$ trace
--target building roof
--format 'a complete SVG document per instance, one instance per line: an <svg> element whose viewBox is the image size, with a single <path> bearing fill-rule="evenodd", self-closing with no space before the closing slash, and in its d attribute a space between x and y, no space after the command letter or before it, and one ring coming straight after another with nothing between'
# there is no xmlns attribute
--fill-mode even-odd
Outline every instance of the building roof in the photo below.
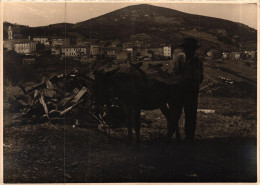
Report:
<svg viewBox="0 0 260 185"><path fill-rule="evenodd" d="M66 46L61 47L63 48L87 48L85 46L77 45L68 45Z"/></svg>
<svg viewBox="0 0 260 185"><path fill-rule="evenodd" d="M63 46L57 45L55 46L50 47L53 49L59 49Z"/></svg>
<svg viewBox="0 0 260 185"><path fill-rule="evenodd" d="M33 36L33 38L49 38L51 36Z"/></svg>
<svg viewBox="0 0 260 185"><path fill-rule="evenodd" d="M24 43L33 42L33 41L26 39L8 39L10 40L5 40L5 42L18 43Z"/></svg>
<svg viewBox="0 0 260 185"><path fill-rule="evenodd" d="M50 39L66 39L66 37L64 36L51 36ZM69 39L68 37L67 39Z"/></svg>
<svg viewBox="0 0 260 185"><path fill-rule="evenodd" d="M109 47L108 46L107 51L119 51L121 49L118 47Z"/></svg>
<svg viewBox="0 0 260 185"><path fill-rule="evenodd" d="M90 47L101 47L99 45L95 44L91 44Z"/></svg>
<svg viewBox="0 0 260 185"><path fill-rule="evenodd" d="M162 49L163 51L163 47L159 45L155 46L157 45L154 45L149 47L145 47L143 48L152 49Z"/></svg>
<svg viewBox="0 0 260 185"><path fill-rule="evenodd" d="M127 54L129 53L127 51L123 51L123 50L119 52L118 51L118 55L121 55L124 54L122 55Z"/></svg>

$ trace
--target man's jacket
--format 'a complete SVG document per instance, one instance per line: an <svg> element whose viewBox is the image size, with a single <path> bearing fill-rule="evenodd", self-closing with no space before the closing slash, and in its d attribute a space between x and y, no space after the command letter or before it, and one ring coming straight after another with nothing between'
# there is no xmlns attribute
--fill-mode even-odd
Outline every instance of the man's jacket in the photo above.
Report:
<svg viewBox="0 0 260 185"><path fill-rule="evenodd" d="M202 59L201 59L197 56L193 56L192 58L188 59L186 59L186 57L185 53L182 52L177 55L173 62L173 75L176 76L180 77L180 83L185 83L192 84L190 83L198 84L198 85L202 83L203 79L203 64Z"/></svg>

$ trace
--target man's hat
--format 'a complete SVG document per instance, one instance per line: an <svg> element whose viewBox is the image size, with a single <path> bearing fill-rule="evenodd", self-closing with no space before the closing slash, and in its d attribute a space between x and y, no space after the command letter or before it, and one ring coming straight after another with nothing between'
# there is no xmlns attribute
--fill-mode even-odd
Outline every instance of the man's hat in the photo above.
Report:
<svg viewBox="0 0 260 185"><path fill-rule="evenodd" d="M197 43L197 40L196 40L192 38L185 38L181 44L181 45L179 46L184 47L192 49L196 49L200 47L199 46Z"/></svg>

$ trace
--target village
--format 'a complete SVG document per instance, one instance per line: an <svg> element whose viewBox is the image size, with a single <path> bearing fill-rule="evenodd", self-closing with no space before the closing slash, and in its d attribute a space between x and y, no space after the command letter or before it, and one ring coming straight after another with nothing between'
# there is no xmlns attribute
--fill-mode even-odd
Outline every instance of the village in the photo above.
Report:
<svg viewBox="0 0 260 185"><path fill-rule="evenodd" d="M115 62L144 61L152 61L171 60L180 50L168 43L155 41L154 43L151 39L147 39L147 34L139 34L132 39L123 42L117 39L115 40L108 40L88 39L77 33L68 33L68 37L54 36L29 36L25 39L23 35L14 32L13 28L9 25L8 30L8 39L4 40L4 52L13 51L20 56L18 57L23 60L19 63L28 64L32 64L36 62L39 57L51 56L60 61L64 61L65 60L74 62L87 63L101 59L108 59ZM257 56L255 50L242 50L230 52L223 51L213 48L207 48L203 55L206 57L216 59L246 60L250 59L255 61Z"/></svg>

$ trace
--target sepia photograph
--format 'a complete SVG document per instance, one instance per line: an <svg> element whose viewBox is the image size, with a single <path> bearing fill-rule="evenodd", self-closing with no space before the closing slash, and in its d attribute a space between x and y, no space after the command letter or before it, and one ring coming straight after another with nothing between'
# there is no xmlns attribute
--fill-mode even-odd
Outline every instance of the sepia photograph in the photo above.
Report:
<svg viewBox="0 0 260 185"><path fill-rule="evenodd" d="M258 157L258 131L257 118L258 114L257 93L258 78L257 74L258 64L257 35L260 11L259 1L142 1L63 1L2 1L0 14L1 22L1 65L2 71L1 110L2 118L1 162L2 183L7 184L36 183L242 183L259 184Z"/></svg>

